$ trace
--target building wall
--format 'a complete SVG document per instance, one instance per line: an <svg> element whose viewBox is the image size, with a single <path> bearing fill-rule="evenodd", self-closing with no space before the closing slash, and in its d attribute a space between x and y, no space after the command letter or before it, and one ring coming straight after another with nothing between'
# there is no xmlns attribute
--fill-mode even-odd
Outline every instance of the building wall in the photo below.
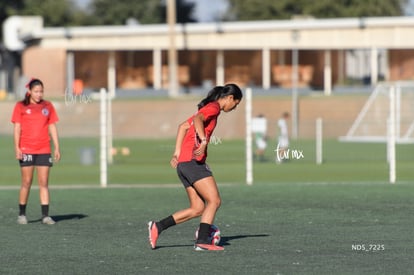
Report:
<svg viewBox="0 0 414 275"><path fill-rule="evenodd" d="M390 66L389 71L391 80L414 80L414 50L402 49L397 50L390 50L389 55L389 62Z"/></svg>
<svg viewBox="0 0 414 275"><path fill-rule="evenodd" d="M108 52L103 51L81 51L79 52L75 52L74 56L75 70L75 79L81 79L84 83L84 87L90 87L98 89L102 87L107 87L107 79L108 57L109 56Z"/></svg>
<svg viewBox="0 0 414 275"><path fill-rule="evenodd" d="M140 89L150 87L154 84L152 57L152 51L115 51L116 62L117 87L124 89ZM239 51L229 50L224 52L225 78L226 83L235 83L242 87L250 85L257 86L262 86L262 51L245 50ZM216 51L180 51L178 61L178 79L181 86L202 86L205 81L216 83ZM102 51L77 51L75 55L75 77L82 80L86 88L98 89L107 85L108 52ZM324 53L320 51L302 51L299 55L299 87L323 87L323 79ZM290 89L292 82L292 76L291 51L271 51L271 85ZM162 88L168 88L168 52L162 51ZM332 51L332 64L336 66L336 52ZM337 71L333 69L333 81L337 79Z"/></svg>
<svg viewBox="0 0 414 275"><path fill-rule="evenodd" d="M411 78L411 52L414 48L414 38L413 33L414 17L365 18L272 20L244 22L201 23L175 26L175 37L179 58L180 85L199 86L206 80L216 82L216 51L225 51L225 82L235 82L241 86L252 85L262 86L261 53L271 49L271 84L288 88L292 69L291 56L291 49L299 49L299 85L321 88L324 81L325 51L331 50L332 85L345 83L342 71L347 73L355 67L351 65L346 68L341 64L339 69L337 53L344 51L362 51L362 63L358 57L354 62L356 69L354 75L361 75L375 85L378 77L372 74L378 70L370 68L378 59L372 54L384 53L384 60L389 49L391 53L390 60L395 63L383 73L382 68L378 68L388 81ZM90 66L94 69L76 74L88 85L95 89L107 82L104 73L107 61L102 55L115 50L120 67L118 67L118 87L140 88L151 85L152 50L157 49L162 50L162 80L164 88L168 80L167 56L170 45L169 28L165 23L160 25L118 26L97 26L62 28L50 28L41 26L35 31L29 28L19 35L33 40L25 40L28 46L25 50L25 67L23 71L25 75L40 74L44 77L48 75L47 69L35 67L40 65L54 68L59 76L48 81L53 89L65 90L64 69L66 65L63 51L81 53L77 65L82 66ZM89 58L83 54L95 52ZM99 60L92 59L94 54Z"/></svg>
<svg viewBox="0 0 414 275"><path fill-rule="evenodd" d="M178 100L153 100L149 99L129 100L115 100L112 106L113 138L174 138L179 124L196 111L196 106L201 98L190 97ZM323 134L325 138L337 138L346 134L362 108L369 95L354 95L352 96L305 96L299 98L299 138L308 139L315 139L315 123L317 118L323 118ZM66 100L53 101L60 119L58 125L60 137L98 137L100 132L99 101L79 97ZM254 97L253 104L253 117L262 114L268 119L268 134L271 147L278 133L277 121L285 110L291 114L291 96L275 96L273 97ZM243 99L236 111L221 114L215 134L219 139L243 139L245 135L245 103ZM1 101L0 107L0 134L12 135L12 125L10 121L11 113L15 102L9 101ZM289 120L289 131L291 124Z"/></svg>
<svg viewBox="0 0 414 275"><path fill-rule="evenodd" d="M22 59L23 74L28 78L37 77L44 81L48 93L53 96L62 96L67 88L66 79L66 53L64 49L45 49L34 46L28 48L23 52ZM152 51L115 51L116 61L117 87L125 89L139 89L153 87L153 77ZM237 51L229 50L224 52L225 66L225 83L235 83L242 87L251 86L262 86L262 51L246 50ZM179 59L178 78L181 86L202 86L205 80L216 84L216 51L179 51ZM107 85L108 51L76 51L75 56L75 78L82 80L86 88L98 89ZM299 50L299 87L310 87L318 89L323 87L324 81L325 52L317 50ZM292 83L292 52L288 50L272 50L271 55L271 86L290 88ZM414 50L389 50L389 81L414 79ZM331 53L332 85L341 84L340 80L345 78L339 74L345 71L345 68L340 69L339 58L341 51L332 50ZM165 50L162 54L162 88L168 88L168 56Z"/></svg>
<svg viewBox="0 0 414 275"><path fill-rule="evenodd" d="M22 67L23 75L27 78L39 78L44 82L46 96L59 97L64 97L66 86L66 49L46 49L35 46L26 49L22 55Z"/></svg>

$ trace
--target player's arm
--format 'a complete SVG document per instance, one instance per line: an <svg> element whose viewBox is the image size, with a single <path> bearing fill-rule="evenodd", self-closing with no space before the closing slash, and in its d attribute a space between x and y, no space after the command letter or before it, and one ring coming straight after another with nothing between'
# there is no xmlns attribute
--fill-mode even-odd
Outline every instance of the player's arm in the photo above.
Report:
<svg viewBox="0 0 414 275"><path fill-rule="evenodd" d="M188 121L184 121L184 122L180 124L177 131L176 140L175 150L172 158L170 162L170 163L173 168L177 168L176 167L178 163L178 158L180 154L181 150L181 146L185 136L187 132L190 127L190 125Z"/></svg>
<svg viewBox="0 0 414 275"><path fill-rule="evenodd" d="M21 128L21 124L16 122L14 124L14 137L15 153L16 159L22 159L22 153L20 147L20 142Z"/></svg>
<svg viewBox="0 0 414 275"><path fill-rule="evenodd" d="M200 155L204 153L206 149L207 145L207 138L205 134L204 125L205 118L204 117L203 113L199 112L194 116L193 121L196 134L200 140L200 147L197 148L194 152L195 155Z"/></svg>
<svg viewBox="0 0 414 275"><path fill-rule="evenodd" d="M55 161L59 161L61 157L60 152L60 148L59 144L58 133L57 128L55 123L49 125L49 130L50 134L54 147L54 157Z"/></svg>

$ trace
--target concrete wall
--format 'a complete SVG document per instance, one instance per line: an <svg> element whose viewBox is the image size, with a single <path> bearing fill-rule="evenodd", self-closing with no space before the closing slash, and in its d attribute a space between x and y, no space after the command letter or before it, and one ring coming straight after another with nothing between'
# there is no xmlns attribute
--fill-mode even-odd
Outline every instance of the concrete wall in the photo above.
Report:
<svg viewBox="0 0 414 275"><path fill-rule="evenodd" d="M114 138L171 138L175 137L178 124L196 111L196 106L200 99L195 97L186 99L172 100L153 99L149 100L140 99L128 100L115 100L112 105L113 115L113 128ZM345 135L365 102L368 96L347 95L349 96L312 96L300 97L299 106L299 138L315 138L315 122L318 117L322 117L324 124L324 137L329 138L335 138ZM86 137L99 135L99 102L79 97L71 100L54 102L60 118L58 126L61 137ZM291 112L291 101L290 97L277 96L279 97L255 97L253 104L253 115L264 114L268 120L268 136L274 139L277 135L276 123L283 111ZM215 132L216 136L221 139L244 138L245 134L245 104L243 100L236 110L230 113L222 113L219 118L219 122ZM12 135L12 126L10 119L12 110L15 103L10 101L0 102L0 134Z"/></svg>
<svg viewBox="0 0 414 275"><path fill-rule="evenodd" d="M66 82L66 53L65 49L45 49L35 46L25 50L22 56L22 67L24 76L30 79L32 77L41 79L45 86L45 92L53 96L63 96L67 87Z"/></svg>
<svg viewBox="0 0 414 275"><path fill-rule="evenodd" d="M399 50L392 50L389 52L390 72L390 80L414 80L414 50L405 50L401 49Z"/></svg>

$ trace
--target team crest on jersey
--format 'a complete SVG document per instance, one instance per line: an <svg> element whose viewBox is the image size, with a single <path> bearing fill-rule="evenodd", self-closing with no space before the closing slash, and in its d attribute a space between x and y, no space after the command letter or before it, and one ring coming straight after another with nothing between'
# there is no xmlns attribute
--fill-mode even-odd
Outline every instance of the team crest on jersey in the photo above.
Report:
<svg viewBox="0 0 414 275"><path fill-rule="evenodd" d="M49 114L49 110L47 108L43 108L42 110L42 114L45 116L48 116Z"/></svg>
<svg viewBox="0 0 414 275"><path fill-rule="evenodd" d="M26 114L31 114L31 109L26 109L25 113L26 111Z"/></svg>

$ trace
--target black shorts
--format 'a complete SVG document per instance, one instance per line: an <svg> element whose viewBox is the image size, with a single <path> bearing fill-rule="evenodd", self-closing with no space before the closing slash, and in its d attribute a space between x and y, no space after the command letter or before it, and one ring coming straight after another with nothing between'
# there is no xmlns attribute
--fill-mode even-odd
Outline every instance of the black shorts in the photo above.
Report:
<svg viewBox="0 0 414 275"><path fill-rule="evenodd" d="M192 186L195 182L204 178L212 176L212 173L210 169L206 163L200 163L195 160L191 160L193 161L179 163L177 167L177 173L185 188Z"/></svg>
<svg viewBox="0 0 414 275"><path fill-rule="evenodd" d="M51 154L23 154L21 160L19 160L20 167L33 166L45 166L52 167L53 165Z"/></svg>

